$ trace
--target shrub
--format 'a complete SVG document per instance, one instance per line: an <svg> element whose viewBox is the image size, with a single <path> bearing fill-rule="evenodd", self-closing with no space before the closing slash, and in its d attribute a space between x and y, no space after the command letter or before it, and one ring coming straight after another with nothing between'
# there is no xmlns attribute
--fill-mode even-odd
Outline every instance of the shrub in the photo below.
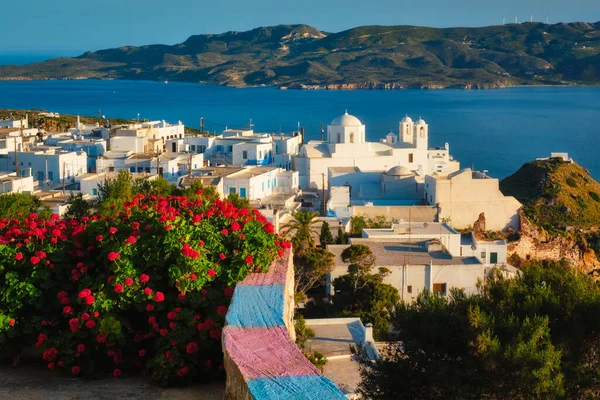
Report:
<svg viewBox="0 0 600 400"><path fill-rule="evenodd" d="M590 191L589 194L592 199L597 202L600 202L600 195L598 193Z"/></svg>
<svg viewBox="0 0 600 400"><path fill-rule="evenodd" d="M111 374L115 376L146 370L154 382L164 385L205 379L222 374L221 332L235 284L252 272L264 272L290 245L277 239L272 225L256 211L236 208L230 203L205 196L200 191L193 198L179 197L158 198L139 195L122 206L123 210L105 218L99 215L66 222L53 215L47 220L32 214L21 220L0 219L0 355L13 356L26 347L35 345L41 350L48 367L62 369L74 375L91 377Z"/></svg>
<svg viewBox="0 0 600 400"><path fill-rule="evenodd" d="M574 188L577 188L578 186L576 180L572 177L570 177L566 179L566 183L570 186Z"/></svg>

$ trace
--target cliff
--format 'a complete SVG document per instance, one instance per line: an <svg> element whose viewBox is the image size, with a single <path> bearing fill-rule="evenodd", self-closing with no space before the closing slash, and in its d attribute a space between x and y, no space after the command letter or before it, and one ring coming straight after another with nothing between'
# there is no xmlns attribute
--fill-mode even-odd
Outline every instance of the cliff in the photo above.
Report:
<svg viewBox="0 0 600 400"><path fill-rule="evenodd" d="M74 58L62 58L24 66L0 66L0 79L9 80L51 79L131 79L207 83L241 87L263 85L309 89L351 89L460 88L464 89L495 88L517 85L560 84L600 84L600 22L559 24L528 23L476 28L434 28L410 26L364 26L337 33L326 33L305 25L283 25L258 28L250 31L192 36L182 43L174 45L129 46L86 53Z"/></svg>

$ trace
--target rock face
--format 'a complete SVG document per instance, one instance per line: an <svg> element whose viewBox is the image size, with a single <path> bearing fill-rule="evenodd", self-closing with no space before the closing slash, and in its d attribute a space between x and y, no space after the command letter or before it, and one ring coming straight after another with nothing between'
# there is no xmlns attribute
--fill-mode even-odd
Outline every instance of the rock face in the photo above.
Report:
<svg viewBox="0 0 600 400"><path fill-rule="evenodd" d="M477 220L475 222L473 226L473 232L477 240L478 239L485 240L486 226L486 222L485 215L484 213L480 213Z"/></svg>
<svg viewBox="0 0 600 400"><path fill-rule="evenodd" d="M540 233L536 227L529 221L522 210L520 212L520 219L519 240L508 243L508 256L518 255L521 260L545 260L558 261L565 259L571 264L578 267L583 273L589 273L600 268L600 263L592 250L582 252L575 241L561 236L556 236L547 242L547 236Z"/></svg>

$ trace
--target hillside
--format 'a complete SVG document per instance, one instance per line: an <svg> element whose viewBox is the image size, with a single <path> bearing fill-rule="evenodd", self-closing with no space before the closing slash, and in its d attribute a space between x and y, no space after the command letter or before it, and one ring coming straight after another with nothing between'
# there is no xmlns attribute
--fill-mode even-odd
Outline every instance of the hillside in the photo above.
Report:
<svg viewBox="0 0 600 400"><path fill-rule="evenodd" d="M24 66L0 66L0 80L45 79L130 79L208 83L235 86L271 85L283 87L303 88L493 88L518 85L555 84L600 84L600 22L559 24L526 23L476 28L433 28L409 26L367 26L329 34L305 25L283 25L259 28L250 31L192 36L179 45L130 46L87 53L75 58L61 58Z"/></svg>
<svg viewBox="0 0 600 400"><path fill-rule="evenodd" d="M501 181L500 186L501 191L506 195L514 196L523 204L525 213L531 221L552 233L570 226L585 229L600 225L600 184L590 177L589 172L577 164L565 162L557 158L552 159L530 162L523 165L517 172Z"/></svg>

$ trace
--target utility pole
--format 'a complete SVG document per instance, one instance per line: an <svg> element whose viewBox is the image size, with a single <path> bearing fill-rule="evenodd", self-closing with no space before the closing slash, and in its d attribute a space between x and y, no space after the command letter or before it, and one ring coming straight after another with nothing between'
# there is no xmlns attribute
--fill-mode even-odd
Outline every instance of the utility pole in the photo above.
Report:
<svg viewBox="0 0 600 400"><path fill-rule="evenodd" d="M322 208L323 216L326 216L326 198L325 179L325 175L326 174L322 173Z"/></svg>
<svg viewBox="0 0 600 400"><path fill-rule="evenodd" d="M65 178L66 166L66 162L63 162L63 172L62 187L62 191L64 195L65 189Z"/></svg>
<svg viewBox="0 0 600 400"><path fill-rule="evenodd" d="M100 125L101 119L101 109L98 109L98 122Z"/></svg>
<svg viewBox="0 0 600 400"><path fill-rule="evenodd" d="M157 175L160 176L161 176L160 171L160 152L157 152Z"/></svg>
<svg viewBox="0 0 600 400"><path fill-rule="evenodd" d="M201 133L204 134L204 117L201 117L200 119Z"/></svg>
<svg viewBox="0 0 600 400"><path fill-rule="evenodd" d="M324 125L325 124L321 123L321 141L324 141Z"/></svg>
<svg viewBox="0 0 600 400"><path fill-rule="evenodd" d="M192 153L190 150L189 159L189 177L192 178Z"/></svg>
<svg viewBox="0 0 600 400"><path fill-rule="evenodd" d="M17 145L16 137L14 137L15 156L15 167L17 178L19 175L19 168L18 153L19 153Z"/></svg>

